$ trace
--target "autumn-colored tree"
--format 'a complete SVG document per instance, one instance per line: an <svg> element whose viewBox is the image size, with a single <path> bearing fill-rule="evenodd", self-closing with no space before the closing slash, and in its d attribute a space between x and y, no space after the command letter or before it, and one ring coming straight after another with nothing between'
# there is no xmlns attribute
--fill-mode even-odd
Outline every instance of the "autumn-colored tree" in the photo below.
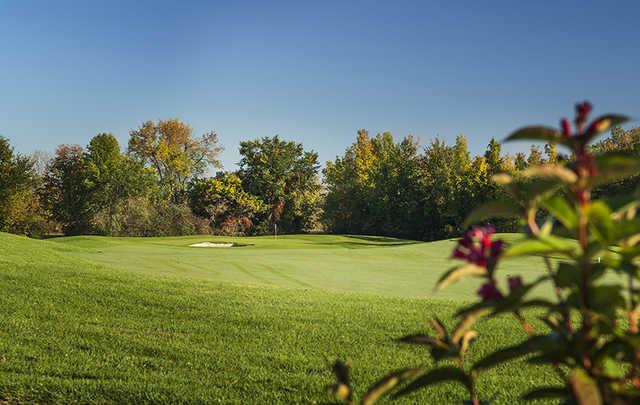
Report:
<svg viewBox="0 0 640 405"><path fill-rule="evenodd" d="M155 170L162 188L168 197L176 201L182 200L189 181L205 174L210 166L221 167L218 156L222 150L217 134L212 131L206 133L199 137L194 137L192 128L178 119L171 119L167 120L160 120L156 123L148 120L137 129L131 131L128 147L129 153Z"/></svg>
<svg viewBox="0 0 640 405"><path fill-rule="evenodd" d="M252 227L255 215L265 212L268 208L266 204L257 197L245 191L242 187L242 183L239 177L234 173L220 172L214 178L196 180L189 185L189 200L191 208L197 215L209 219L216 230L225 234L232 234L245 233Z"/></svg>

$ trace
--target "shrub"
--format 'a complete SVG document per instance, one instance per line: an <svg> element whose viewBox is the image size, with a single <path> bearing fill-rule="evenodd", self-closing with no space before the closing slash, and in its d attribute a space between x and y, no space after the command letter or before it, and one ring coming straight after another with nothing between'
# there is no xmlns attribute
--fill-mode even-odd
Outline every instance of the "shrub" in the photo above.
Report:
<svg viewBox="0 0 640 405"><path fill-rule="evenodd" d="M480 206L470 214L467 224L498 216L518 217L527 231L523 239L508 246L503 241L494 239L495 228L488 226L474 226L459 241L451 257L465 262L447 271L439 280L436 288L443 288L464 277L477 277L485 280L477 292L481 300L458 310L459 322L450 331L435 317L432 322L434 334L416 334L400 338L401 342L426 347L437 364L436 368L417 367L398 370L383 378L362 397L362 403L369 404L390 393L398 397L433 384L448 381L460 383L468 392L470 403L480 404L475 382L488 369L523 356L532 364L542 364L555 369L563 385L537 387L524 395L524 400L557 399L567 403L592 404L613 403L617 404L634 403L640 399L640 337L638 323L640 292L636 285L640 276L640 218L635 214L640 203L637 193L618 196L613 203L592 198L591 192L594 188L640 173L640 160L632 153L613 151L594 156L588 146L598 135L628 120L622 115L608 114L586 123L592 106L587 102L576 105L575 132L566 118L561 121L561 130L540 126L525 127L511 134L506 140L545 141L568 149L573 157L563 164L546 164L534 166L514 175L498 174L492 179L509 193L510 199ZM472 326L481 319L494 317L505 313L514 315L528 336L524 341L510 347L501 347L468 367L464 355L478 336ZM538 279L528 282L516 275L504 279L499 270L502 259L539 256L544 270ZM339 401L354 402L347 364L337 360L334 366L337 383L331 387L331 392ZM551 288L555 295L553 300L530 297L530 291L541 283ZM527 318L528 308L536 308L543 313L544 328L534 328ZM548 212L545 221L537 220L540 211ZM611 282L616 277L624 282Z"/></svg>

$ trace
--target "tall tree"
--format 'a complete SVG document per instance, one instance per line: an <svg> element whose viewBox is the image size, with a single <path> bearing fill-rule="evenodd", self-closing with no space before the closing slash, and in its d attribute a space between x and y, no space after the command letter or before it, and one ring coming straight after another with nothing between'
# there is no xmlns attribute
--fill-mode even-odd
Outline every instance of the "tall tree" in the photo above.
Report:
<svg viewBox="0 0 640 405"><path fill-rule="evenodd" d="M11 228L9 222L11 220L12 204L17 196L29 189L34 185L34 165L32 160L28 157L16 153L7 138L0 136L0 230L8 231Z"/></svg>
<svg viewBox="0 0 640 405"><path fill-rule="evenodd" d="M115 221L118 216L118 208L125 199L145 197L151 192L155 178L153 172L145 167L142 163L122 154L118 141L112 134L102 133L92 138L87 148L85 159L87 178L86 182L88 195L87 208L87 214L93 220L97 215L99 220L96 224L100 233L115 234L120 227Z"/></svg>
<svg viewBox="0 0 640 405"><path fill-rule="evenodd" d="M53 219L60 223L65 234L79 234L88 233L90 229L90 217L88 207L88 192L86 163L84 157L84 149L78 145L59 145L53 159L50 163L44 179L43 198L52 213Z"/></svg>
<svg viewBox="0 0 640 405"><path fill-rule="evenodd" d="M484 156L487 166L488 171L488 175L491 176L495 174L503 171L503 162L501 154L501 145L495 138L491 138L486 150Z"/></svg>
<svg viewBox="0 0 640 405"><path fill-rule="evenodd" d="M240 142L240 153L241 157L238 174L246 191L257 196L271 207L269 218L263 219L263 225L277 225L287 232L299 232L312 225L308 223L309 218L317 216L317 211L320 207L313 204L301 204L301 200L316 198L321 187L318 176L319 165L317 152L311 151L305 151L302 144L283 140L277 136ZM294 208L305 206L313 212L300 212Z"/></svg>
<svg viewBox="0 0 640 405"><path fill-rule="evenodd" d="M177 119L169 119L156 122L146 121L140 128L131 131L128 148L130 154L154 169L159 179L162 188L169 197L175 200L182 200L189 181L205 174L210 166L221 167L218 156L222 149L217 134L212 131L204 134L197 138L193 136L193 128Z"/></svg>

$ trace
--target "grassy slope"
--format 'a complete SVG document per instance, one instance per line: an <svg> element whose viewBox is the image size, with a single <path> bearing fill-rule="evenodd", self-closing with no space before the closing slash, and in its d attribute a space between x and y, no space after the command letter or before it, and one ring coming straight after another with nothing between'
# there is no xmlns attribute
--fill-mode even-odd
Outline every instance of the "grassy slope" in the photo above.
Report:
<svg viewBox="0 0 640 405"><path fill-rule="evenodd" d="M476 281L463 282L436 294L432 288L441 274L454 264L447 258L456 242L444 241L425 243L380 237L316 235L287 235L276 240L272 237L244 238L214 237L140 238L72 237L51 240L74 249L69 252L73 256L137 273L179 275L191 278L235 282L243 284L269 284L286 287L315 288L396 296L416 297L425 296L447 299L468 299L478 285ZM539 260L527 259L523 262L510 262L506 269L532 279L539 275ZM226 241L249 244L249 246L232 248L191 248L190 243L209 241ZM506 239L514 239L516 235L507 235Z"/></svg>
<svg viewBox="0 0 640 405"><path fill-rule="evenodd" d="M340 237L316 236L250 239L256 246L227 249L199 249L184 247L203 238L130 239L68 238L44 242L0 234L0 345L0 399L24 401L168 402L191 401L262 403L323 401L322 387L332 380L326 361L340 355L353 359L355 384L362 389L392 368L420 364L427 357L417 349L394 345L392 338L424 329L425 320L433 313L449 319L458 302L402 297L428 295L435 279L447 264L442 259L450 249L450 243L419 244ZM554 381L550 372L515 365L488 373L479 391L494 403L513 403L533 382ZM507 343L522 338L522 333L511 317L482 324L476 350L479 357L498 342ZM465 395L459 388L443 385L408 399L427 403L459 401ZM469 296L469 285L455 288L449 298Z"/></svg>

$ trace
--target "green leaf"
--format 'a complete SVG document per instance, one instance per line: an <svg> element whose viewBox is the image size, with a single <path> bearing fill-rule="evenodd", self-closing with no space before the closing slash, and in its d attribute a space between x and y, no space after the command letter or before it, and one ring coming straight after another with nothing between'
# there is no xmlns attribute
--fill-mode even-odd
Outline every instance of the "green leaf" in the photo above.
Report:
<svg viewBox="0 0 640 405"><path fill-rule="evenodd" d="M594 201L587 209L586 214L588 218L590 228L596 237L605 244L607 244L612 240L614 229L614 225L611 216L611 211L607 205L600 201Z"/></svg>
<svg viewBox="0 0 640 405"><path fill-rule="evenodd" d="M561 398L567 397L571 393L567 387L559 387L544 387L535 389L525 394L522 398L527 401L548 399Z"/></svg>
<svg viewBox="0 0 640 405"><path fill-rule="evenodd" d="M602 405L602 399L596 382L582 369L573 369L570 374L569 379L573 392L578 404L598 405Z"/></svg>
<svg viewBox="0 0 640 405"><path fill-rule="evenodd" d="M575 172L563 166L552 164L544 164L530 167L521 172L522 176L530 178L541 178L556 179L565 184L572 184L576 182L577 178Z"/></svg>
<svg viewBox="0 0 640 405"><path fill-rule="evenodd" d="M380 398L399 385L413 379L420 374L424 373L426 370L422 368L408 368L396 371L384 377L371 387L362 398L361 403L364 405L370 405L375 403Z"/></svg>
<svg viewBox="0 0 640 405"><path fill-rule="evenodd" d="M463 371L456 367L449 366L432 370L416 379L394 395L394 398L399 398L422 388L435 384L448 381L456 381L462 383L467 389L471 384L470 379Z"/></svg>
<svg viewBox="0 0 640 405"><path fill-rule="evenodd" d="M636 219L617 221L615 224L612 234L612 242L618 242L625 239L634 238L640 236L640 218Z"/></svg>
<svg viewBox="0 0 640 405"><path fill-rule="evenodd" d="M509 218L521 216L523 209L513 202L501 201L492 201L482 204L473 210L467 217L463 225L464 228L479 222L492 218Z"/></svg>
<svg viewBox="0 0 640 405"><path fill-rule="evenodd" d="M630 176L637 175L640 171L640 159L632 153L623 151L610 151L594 157L594 162L597 168L598 175L590 179L589 187L594 187L616 181Z"/></svg>
<svg viewBox="0 0 640 405"><path fill-rule="evenodd" d="M479 277L483 276L487 274L486 268L478 266L474 264L468 264L450 269L439 279L436 285L436 289L440 290L449 285L454 283L460 279L466 277Z"/></svg>
<svg viewBox="0 0 640 405"><path fill-rule="evenodd" d="M590 288L589 293L592 308L597 311L604 314L609 315L615 314L616 308L624 306L624 299L621 293L622 286L618 285L599 285Z"/></svg>
<svg viewBox="0 0 640 405"><path fill-rule="evenodd" d="M568 288L575 287L579 286L581 281L580 276L580 270L574 265L570 263L564 262L558 263L558 268L556 274L556 282L558 287L564 288Z"/></svg>
<svg viewBox="0 0 640 405"><path fill-rule="evenodd" d="M526 239L511 244L505 252L505 257L514 257L537 254L546 255L556 253L572 254L578 246L574 240L548 235L549 236L540 236L536 238Z"/></svg>
<svg viewBox="0 0 640 405"><path fill-rule="evenodd" d="M555 195L543 201L542 206L546 209L568 229L571 230L577 227L578 223L578 219L574 209L565 198L559 195Z"/></svg>
<svg viewBox="0 0 640 405"><path fill-rule="evenodd" d="M568 142L566 138L564 138L558 129L546 126L528 126L519 129L510 134L504 141L505 142L525 140L534 141L541 141L555 143L561 145L568 146Z"/></svg>

